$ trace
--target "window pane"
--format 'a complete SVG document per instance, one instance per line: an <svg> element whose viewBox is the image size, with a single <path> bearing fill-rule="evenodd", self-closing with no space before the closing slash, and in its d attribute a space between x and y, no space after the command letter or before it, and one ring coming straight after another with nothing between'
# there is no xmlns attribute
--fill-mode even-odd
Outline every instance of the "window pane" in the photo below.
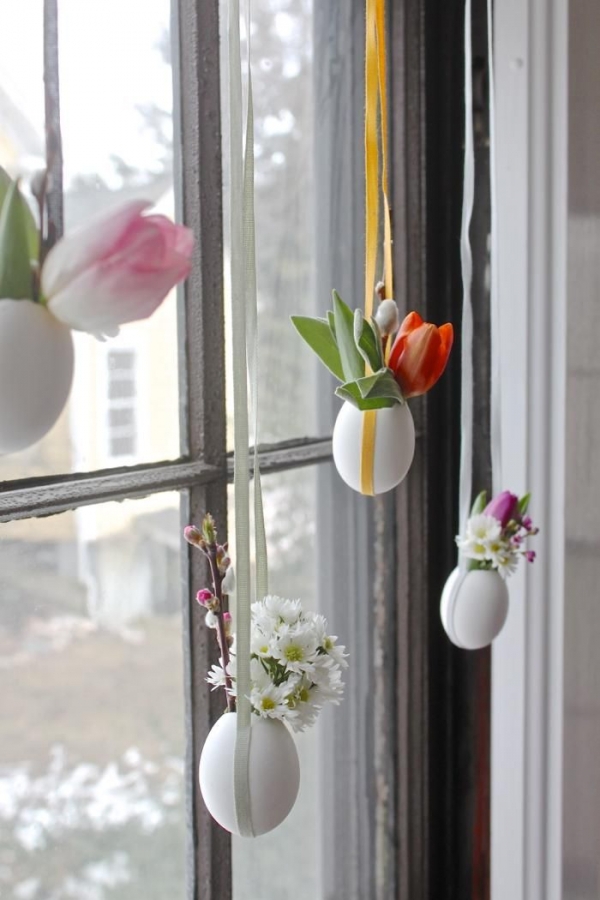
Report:
<svg viewBox="0 0 600 900"><path fill-rule="evenodd" d="M300 897L322 900L335 897L358 900L371 896L372 826L369 797L372 757L365 754L371 711L363 699L368 695L372 616L364 599L367 595L365 555L367 545L355 546L361 516L356 514L354 497L342 486L332 464L264 476L265 513L268 540L271 593L302 600L305 609L323 613L328 619L330 629L350 651L350 668L344 673L345 697L341 706L325 708L315 727L295 736L301 764L300 794L294 808L281 827L255 840L233 838L234 900L296 900ZM334 552L332 520L339 515L338 536L347 549L347 559ZM233 522L230 518L230 535L233 539Z"/></svg>
<svg viewBox="0 0 600 900"><path fill-rule="evenodd" d="M172 81L170 51L170 0L85 0L60 0L59 7L59 34L62 132L64 149L65 221L67 232L85 223L102 211L134 198L147 198L159 212L174 216L173 185ZM123 326L120 337L103 344L86 334L74 333L76 356L74 383L70 401L53 430L36 446L0 459L0 480L72 471L87 471L115 464L107 415L113 397L132 397L136 424L136 462L147 462L179 457L179 422L176 299L174 291L150 320ZM42 73L42 0L24 0L0 7L0 164L22 179L26 190L32 174L44 165L44 95ZM130 370L129 358L135 354L136 386L111 384L110 371Z"/></svg>
<svg viewBox="0 0 600 900"><path fill-rule="evenodd" d="M183 763L184 745L178 495L162 494L140 501L100 505L46 519L3 524L0 548L0 722L0 895L21 900L165 900L185 897L185 828Z"/></svg>
<svg viewBox="0 0 600 900"><path fill-rule="evenodd" d="M331 284L316 284L315 263L315 192L313 120L317 112L313 80L312 49L313 14L311 0L290 3L283 0L257 0L252 4L253 26L252 44L256 155L256 213L260 355L260 384L261 441L267 442L320 433L315 410L315 392L319 363L297 335L289 320L291 314L318 315L328 307ZM224 154L225 213L229 207L228 153ZM226 136L228 101L224 66L223 90L224 132ZM232 409L232 384L229 376L228 408ZM227 22L225 0L221 0L222 21ZM228 371L231 376L230 354Z"/></svg>

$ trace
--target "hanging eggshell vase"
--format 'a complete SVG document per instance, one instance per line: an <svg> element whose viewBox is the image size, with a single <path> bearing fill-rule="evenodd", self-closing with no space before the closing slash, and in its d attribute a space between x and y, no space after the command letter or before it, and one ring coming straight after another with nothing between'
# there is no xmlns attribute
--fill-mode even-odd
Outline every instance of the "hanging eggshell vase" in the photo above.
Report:
<svg viewBox="0 0 600 900"><path fill-rule="evenodd" d="M375 411L376 418L373 472L373 485L375 494L383 493L396 487L405 477L413 460L415 445L415 432L413 418L407 403L402 403ZM333 458L338 472L344 481L355 491L361 492L361 480L360 476L362 444L363 416L366 415L349 402L345 402L338 414L333 433Z"/></svg>
<svg viewBox="0 0 600 900"><path fill-rule="evenodd" d="M0 304L0 455L25 449L38 441L52 428L66 404L72 384L74 357L73 342L69 328L57 320L44 305L28 300L1 299Z"/></svg>
<svg viewBox="0 0 600 900"><path fill-rule="evenodd" d="M496 570L488 570L476 569L463 572L457 567L448 578L443 591L440 610L443 626L449 638L458 648L474 650L487 646L500 634L508 615L509 597L506 582Z"/></svg>
<svg viewBox="0 0 600 900"><path fill-rule="evenodd" d="M299 790L300 776L299 760L294 740L282 721L253 716L249 762L249 781L252 821L255 837L270 831L283 822L293 807ZM199 782L202 795L209 812L222 827L233 834L239 834L235 810L234 785L234 759L237 713L226 713L217 722L210 731L201 754L199 768Z"/></svg>

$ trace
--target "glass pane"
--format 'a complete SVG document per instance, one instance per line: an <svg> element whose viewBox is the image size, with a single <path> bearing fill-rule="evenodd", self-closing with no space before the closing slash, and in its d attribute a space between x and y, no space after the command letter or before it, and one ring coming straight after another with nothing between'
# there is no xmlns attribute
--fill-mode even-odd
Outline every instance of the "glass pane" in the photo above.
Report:
<svg viewBox="0 0 600 900"><path fill-rule="evenodd" d="M184 744L178 494L160 494L141 501L100 505L46 519L3 524L0 546L0 722L0 896L17 900L184 900L185 888Z"/></svg>
<svg viewBox="0 0 600 900"><path fill-rule="evenodd" d="M600 577L600 519L598 501L600 486L597 462L600 451L600 363L597 350L600 334L599 296L600 284L600 161L597 150L600 133L597 114L600 97L600 62L597 51L600 40L600 8L595 0L578 0L569 4L569 169L567 390L566 495L566 549L564 679L564 755L563 900L598 900L600 896L600 865L598 855L598 837L600 833L600 780L598 762L600 751L600 606L597 600Z"/></svg>
<svg viewBox="0 0 600 900"><path fill-rule="evenodd" d="M296 900L300 897L322 900L332 897L361 900L369 895L372 860L372 828L368 800L371 759L361 750L370 720L363 698L368 694L371 623L369 604L362 602L366 594L366 566L361 565L360 573L341 554L335 555L331 517L341 516L338 536L355 559L364 562L360 546L357 552L348 549L356 546L359 515L331 464L268 475L264 479L264 502L269 554L270 591L283 597L300 598L305 609L323 613L328 619L330 629L350 651L350 668L344 672L345 696L341 706L324 708L315 727L294 736L300 757L301 781L299 797L291 813L279 828L254 840L233 838L234 899L241 900ZM233 538L233 515L229 518L230 534Z"/></svg>
<svg viewBox="0 0 600 900"><path fill-rule="evenodd" d="M260 351L260 441L267 442L320 433L315 408L316 383L319 363L298 337L289 320L291 314L318 315L328 306L331 284L316 284L315 257L315 177L313 159L315 152L313 121L317 111L313 78L313 17L311 0L290 3L285 0L256 0L252 5L253 27L252 37L256 156L256 215ZM225 212L229 209L227 151L224 160ZM224 132L227 136L227 82L223 78ZM232 388L229 376L228 409L232 410ZM222 21L227 22L225 0L221 0Z"/></svg>
<svg viewBox="0 0 600 900"><path fill-rule="evenodd" d="M134 198L147 198L161 213L174 216L173 184L172 81L170 53L170 0L85 0L61 0L59 7L59 35L66 230L72 229L112 206ZM102 344L87 334L75 333L75 377L70 401L52 431L34 447L0 459L0 480L72 471L87 471L123 463L120 454L113 451L109 420L110 401L114 396L135 397L135 438L132 462L148 462L179 457L179 424L176 299L174 291L150 320L124 326L119 337ZM44 140L42 60L42 0L22 0L0 8L0 165L22 178L25 190L33 173L44 165ZM136 387L124 386L120 395L110 378L117 352Z"/></svg>

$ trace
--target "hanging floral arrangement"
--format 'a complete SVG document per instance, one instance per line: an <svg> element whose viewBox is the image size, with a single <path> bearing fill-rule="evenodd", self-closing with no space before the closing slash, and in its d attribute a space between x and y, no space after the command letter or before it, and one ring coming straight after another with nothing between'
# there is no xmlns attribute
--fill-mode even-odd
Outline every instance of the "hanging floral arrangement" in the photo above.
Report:
<svg viewBox="0 0 600 900"><path fill-rule="evenodd" d="M269 595L253 603L251 608L250 665L250 701L253 720L251 750L249 760L249 783L254 833L261 834L279 825L292 808L298 792L300 775L298 756L290 731L300 732L314 725L324 705L340 703L343 695L342 670L347 667L345 648L328 631L326 619L321 615L303 610L300 601ZM227 544L220 546L214 520L207 514L200 528L192 525L185 528L184 538L207 558L211 574L211 585L198 591L197 601L205 611L205 625L214 630L219 650L219 663L212 666L206 677L213 690L222 691L226 714L216 723L203 748L199 769L200 787L209 811L222 826L233 833L237 831L233 777L236 728L236 638L228 605L229 595L235 592L235 579Z"/></svg>
<svg viewBox="0 0 600 900"><path fill-rule="evenodd" d="M413 459L415 443L414 423L406 401L428 392L437 382L446 368L453 342L453 326L448 323L440 327L424 321L418 313L412 311L400 323L397 304L391 299L381 300L374 316L366 317L359 308L352 312L334 290L333 295L333 311L328 311L325 318L293 316L292 321L299 334L340 383L335 392L345 403L338 415L333 434L333 454L336 467L344 481L355 490L364 492L361 469L364 465L363 440L366 412L375 413L372 468L372 493L382 493L396 486L406 475Z"/></svg>
<svg viewBox="0 0 600 900"><path fill-rule="evenodd" d="M39 226L18 186L0 167L0 454L19 451L37 442L52 428L66 404L72 384L74 359L71 330L86 331L101 340L116 335L122 324L150 317L174 286L189 275L194 241L191 231L161 215L145 215L150 204L142 200L130 201L62 237L51 249L45 237L45 176L32 185L39 203Z"/></svg>
<svg viewBox="0 0 600 900"><path fill-rule="evenodd" d="M477 649L488 645L501 631L508 615L509 597L506 580L515 573L521 560L533 563L537 554L528 547L527 540L540 532L528 514L530 494L520 497L505 490L487 502L487 492L483 491L476 499L462 533L455 538L463 563L452 572L445 585L441 603L441 616L444 627L452 641L463 649Z"/></svg>

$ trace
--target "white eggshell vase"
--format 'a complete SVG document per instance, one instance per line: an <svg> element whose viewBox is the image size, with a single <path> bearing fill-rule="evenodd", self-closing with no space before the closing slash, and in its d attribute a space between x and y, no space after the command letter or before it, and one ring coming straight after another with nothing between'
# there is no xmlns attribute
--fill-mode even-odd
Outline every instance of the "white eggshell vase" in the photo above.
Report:
<svg viewBox="0 0 600 900"><path fill-rule="evenodd" d="M58 321L44 305L27 300L1 299L0 304L0 454L12 453L27 448L41 439L53 426L63 409L68 398L72 383L74 356L72 336L68 327Z"/></svg>
<svg viewBox="0 0 600 900"><path fill-rule="evenodd" d="M288 729L281 721L253 716L249 764L249 780L252 822L255 836L271 831L283 822L293 807L299 790L300 776L299 760L295 743ZM201 792L209 812L222 827L233 834L239 834L235 811L234 786L234 759L237 713L226 713L217 722L210 731L201 754L199 768L199 780Z"/></svg>
<svg viewBox="0 0 600 900"><path fill-rule="evenodd" d="M457 567L448 578L443 591L441 602L441 617L444 628L451 641L459 648L473 650L487 646L498 636L504 625L508 614L509 602L508 590L504 580L496 570L478 570L462 571Z"/></svg>
<svg viewBox="0 0 600 900"><path fill-rule="evenodd" d="M387 408L376 410L375 446L374 451L374 493L379 494L390 490L397 486L405 477L413 460L415 445L415 433L412 415L407 404L403 403ZM344 481L354 490L360 492L360 467L362 440L363 413L350 403L345 402L338 414L333 433L333 458L338 472Z"/></svg>

